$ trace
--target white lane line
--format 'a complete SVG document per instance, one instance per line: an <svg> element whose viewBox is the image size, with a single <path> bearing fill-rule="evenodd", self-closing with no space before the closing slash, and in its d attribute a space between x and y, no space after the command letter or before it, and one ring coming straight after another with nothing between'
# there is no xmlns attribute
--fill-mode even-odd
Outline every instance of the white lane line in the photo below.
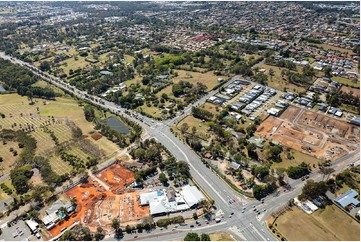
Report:
<svg viewBox="0 0 361 242"><path fill-rule="evenodd" d="M179 150L184 156L186 160L193 169L204 181L204 182L208 184L209 186L218 196L225 204L228 204L225 200L213 187L198 171L189 160L188 157L180 147L176 144L167 136L162 133L162 135L168 139L175 147L179 149Z"/></svg>

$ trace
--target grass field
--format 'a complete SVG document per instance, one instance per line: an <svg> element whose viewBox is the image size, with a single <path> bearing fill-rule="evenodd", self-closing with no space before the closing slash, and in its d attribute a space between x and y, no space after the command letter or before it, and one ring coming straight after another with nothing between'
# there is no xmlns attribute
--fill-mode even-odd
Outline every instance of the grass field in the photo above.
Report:
<svg viewBox="0 0 361 242"><path fill-rule="evenodd" d="M64 122L65 118L73 122L86 134L94 130L94 125L86 121L83 112L83 108L79 106L77 101L68 97L57 97L56 100L46 100L46 105L44 105L44 100L40 99L33 105L29 105L26 97L22 97L16 94L0 95L0 112L6 115L5 119L0 119L1 128L10 128L15 123L17 124L16 128L20 128L20 123L23 127L28 124L35 127L35 132L29 132L37 141L37 155L45 155L46 152L55 147L55 143L51 138L49 134L39 127L46 124L49 129L53 131L60 143L71 140L72 134L70 127ZM4 160L1 165L4 167L4 174L10 173L11 166L16 159L9 150L9 145L12 145L14 149L17 149L17 144L10 144L10 141L7 146L0 145L0 154ZM98 146L105 152L105 159L111 158L111 156L116 154L119 150L118 146L104 137L97 141L90 138L91 142ZM51 157L51 164L55 171L60 174L71 171L70 165L64 162L58 157ZM54 115L56 122L47 123ZM83 153L78 155L87 158L87 155ZM39 113L37 110L39 107Z"/></svg>
<svg viewBox="0 0 361 242"><path fill-rule="evenodd" d="M290 166L296 166L302 163L302 162L306 162L306 163L311 165L311 167L312 169L314 164L317 167L318 162L322 162L320 160L314 157L303 153L296 150L291 150L291 154L293 155L294 159L289 160L286 156L284 152L283 152L281 156L282 158L282 162L278 163L274 162L272 165L272 168L287 168Z"/></svg>
<svg viewBox="0 0 361 242"><path fill-rule="evenodd" d="M33 86L45 88L49 88L53 90L56 93L62 95L66 94L65 93L63 90L45 81L40 80L40 81L37 82L32 85Z"/></svg>
<svg viewBox="0 0 361 242"><path fill-rule="evenodd" d="M303 87L298 86L291 83L282 79L282 75L281 74L282 70L289 70L286 68L284 68L263 64L258 65L259 69L263 69L267 70L263 73L268 76L268 86L279 90L284 91L284 87L285 88L289 91L294 92L302 92L307 90ZM270 75L269 74L269 70L273 68L274 73L272 78L272 80ZM287 76L283 77L286 78L286 77Z"/></svg>
<svg viewBox="0 0 361 242"><path fill-rule="evenodd" d="M2 141L0 141L0 155L3 159L3 162L0 163L0 175L7 174L8 174L13 167L18 156L14 156L12 152L10 152L10 148L12 148L18 152L19 155L21 151L22 150L18 147L18 143L9 141L6 145L3 145Z"/></svg>
<svg viewBox="0 0 361 242"><path fill-rule="evenodd" d="M353 80L337 76L333 77L332 76L332 80L337 81L344 85L348 85L352 87L356 87L360 88L360 83L359 78L357 81L353 81Z"/></svg>
<svg viewBox="0 0 361 242"><path fill-rule="evenodd" d="M72 171L72 167L68 163L63 161L60 156L56 155L49 158L50 164L52 168L53 171L59 175L62 175L66 173L70 173Z"/></svg>
<svg viewBox="0 0 361 242"><path fill-rule="evenodd" d="M211 239L211 241L235 241L235 240L229 233L222 231L218 232L217 232L209 234L209 235Z"/></svg>
<svg viewBox="0 0 361 242"><path fill-rule="evenodd" d="M13 192L10 197L8 194L6 194L0 187L0 201L6 200L7 199L12 198L12 195L16 194L16 191L13 186L11 182L10 178L9 178L4 181L0 183L3 183L13 191Z"/></svg>
<svg viewBox="0 0 361 242"><path fill-rule="evenodd" d="M220 113L223 109L223 108L214 104L206 102L207 103L204 103L201 107L201 108L206 110L210 112L214 115L216 115Z"/></svg>
<svg viewBox="0 0 361 242"><path fill-rule="evenodd" d="M284 215L280 216L276 221L278 231L288 240L318 240L316 241L325 240L340 240L342 241L347 240L360 241L360 225L346 214L334 205L325 207L325 209L321 209L315 212L310 216L300 209L295 207L291 211L287 211Z"/></svg>
<svg viewBox="0 0 361 242"><path fill-rule="evenodd" d="M197 136L203 139L207 139L210 138L206 136L208 136L208 131L207 133L208 126L199 119L195 118L191 115L189 115L176 125L177 129L178 130L180 131L183 124L186 123L187 123L189 127L187 131L189 133L193 132L192 131L192 127L195 127L196 129L196 136Z"/></svg>
<svg viewBox="0 0 361 242"><path fill-rule="evenodd" d="M331 50L340 51L342 53L346 52L350 54L354 52L351 50L338 47L332 46L325 44L315 44L316 46L321 47L325 50Z"/></svg>
<svg viewBox="0 0 361 242"><path fill-rule="evenodd" d="M178 73L178 76L173 78L172 81L177 84L180 80L187 81L194 85L198 82L199 82L207 86L208 91L215 87L218 83L218 78L223 78L224 80L228 77L222 76L216 76L212 71L204 73L180 70L173 70Z"/></svg>
<svg viewBox="0 0 361 242"><path fill-rule="evenodd" d="M86 58L91 59L93 59L94 58L90 55L89 55L86 57L77 56L78 59L76 60L72 57L68 59L61 63L61 67L59 68L62 68L65 74L69 75L69 72L71 68L74 71L80 68L80 69L84 68L89 65L90 66L91 64L85 60Z"/></svg>

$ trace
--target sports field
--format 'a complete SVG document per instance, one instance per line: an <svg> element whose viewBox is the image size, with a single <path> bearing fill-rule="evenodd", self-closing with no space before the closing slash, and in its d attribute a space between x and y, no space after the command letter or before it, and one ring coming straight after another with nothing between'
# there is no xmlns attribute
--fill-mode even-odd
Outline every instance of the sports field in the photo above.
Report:
<svg viewBox="0 0 361 242"><path fill-rule="evenodd" d="M326 240L334 241L335 240L348 241L346 240L356 241L360 241L360 225L346 214L334 205L331 205L317 211L310 215L307 214L299 208L295 207L291 210L280 216L276 221L278 231L288 240L302 240L306 241L313 240L319 241Z"/></svg>

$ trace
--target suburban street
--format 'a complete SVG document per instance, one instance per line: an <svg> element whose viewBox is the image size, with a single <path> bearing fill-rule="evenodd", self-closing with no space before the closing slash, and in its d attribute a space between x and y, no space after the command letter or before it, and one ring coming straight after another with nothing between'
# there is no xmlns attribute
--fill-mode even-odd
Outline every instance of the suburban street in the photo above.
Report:
<svg viewBox="0 0 361 242"><path fill-rule="evenodd" d="M297 180L289 180L292 189L285 192L281 190L278 196L271 195L265 198L264 204L256 200L247 199L233 190L221 179L203 164L199 156L187 145L180 140L170 131L169 126L180 120L183 116L181 115L169 121L165 121L164 123L155 121L131 110L126 110L118 105L104 100L98 97L89 95L58 79L42 73L34 67L26 63L6 55L0 52L0 57L7 59L17 64L27 67L45 80L71 93L80 98L107 109L114 113L121 115L139 124L151 137L156 139L166 147L174 156L178 160L185 160L189 165L191 175L204 190L214 199L217 210L221 210L224 214L224 218L221 223L208 225L204 224L198 228L192 230L201 233L207 233L221 230L230 232L237 240L251 240L255 241L276 240L263 223L269 214L288 203L289 199L293 198L299 194L305 181ZM183 238L192 229L188 227L184 228L179 228L169 233L155 230L150 234L139 235L139 240L174 240ZM345 169L349 164L359 161L359 149L354 152L343 157L333 162L333 167L337 173ZM210 96L214 95L217 91L211 91L210 93L184 110L184 116L190 111L192 106L198 106L207 100ZM309 178L317 181L322 180L322 175L316 171L311 173ZM257 207L261 213L258 217L253 210L253 206ZM229 198L233 198L237 201L232 204L227 203ZM126 240L135 239L131 235L123 237ZM225 83L229 83L240 77L235 77ZM233 211L234 215L230 216ZM125 112L128 111L130 115Z"/></svg>

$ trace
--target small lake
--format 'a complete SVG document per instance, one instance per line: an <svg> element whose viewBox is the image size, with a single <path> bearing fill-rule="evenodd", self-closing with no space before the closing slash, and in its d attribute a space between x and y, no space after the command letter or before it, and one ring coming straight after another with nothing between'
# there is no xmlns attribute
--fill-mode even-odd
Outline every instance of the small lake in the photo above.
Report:
<svg viewBox="0 0 361 242"><path fill-rule="evenodd" d="M127 126L123 123L117 118L113 116L106 119L106 124L111 128L119 132L119 133L126 134L126 135L130 134L130 131Z"/></svg>
<svg viewBox="0 0 361 242"><path fill-rule="evenodd" d="M1 85L0 86L0 92L5 92L6 91L4 87Z"/></svg>

